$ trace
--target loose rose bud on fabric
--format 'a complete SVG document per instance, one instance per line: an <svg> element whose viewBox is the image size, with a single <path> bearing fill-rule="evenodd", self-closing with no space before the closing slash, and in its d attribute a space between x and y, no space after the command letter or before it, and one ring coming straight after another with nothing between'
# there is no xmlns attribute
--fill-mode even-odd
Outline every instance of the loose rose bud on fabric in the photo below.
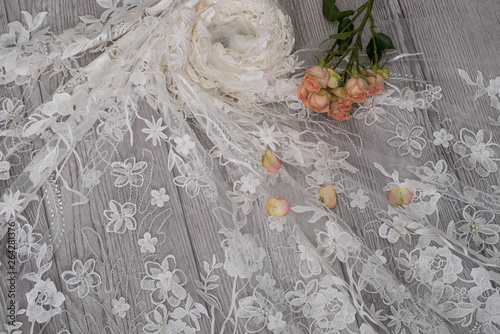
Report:
<svg viewBox="0 0 500 334"><path fill-rule="evenodd" d="M413 196L411 192L407 189L398 187L393 189L389 192L387 196L390 202L391 202L396 205L400 206L404 204L407 205L411 202Z"/></svg>
<svg viewBox="0 0 500 334"><path fill-rule="evenodd" d="M266 168L270 172L274 173L278 171L280 169L281 165L280 161L276 158L274 154L268 150L265 153L262 157L262 166Z"/></svg>
<svg viewBox="0 0 500 334"><path fill-rule="evenodd" d="M332 185L327 185L319 189L319 194L324 205L331 209L332 208L334 208L337 204L337 195L336 191Z"/></svg>
<svg viewBox="0 0 500 334"><path fill-rule="evenodd" d="M287 201L285 199L281 198L269 198L266 202L266 209L269 214L273 216L280 217L282 217L289 213L289 205Z"/></svg>
<svg viewBox="0 0 500 334"><path fill-rule="evenodd" d="M366 81L368 85L369 96L374 96L387 90L385 87L384 82L384 78L382 74L378 73L375 72L369 69L365 71L365 75L367 76Z"/></svg>
<svg viewBox="0 0 500 334"><path fill-rule="evenodd" d="M351 101L355 103L363 103L367 100L368 94L368 83L363 79L359 77L353 77L347 81L345 87L347 95L347 98Z"/></svg>
<svg viewBox="0 0 500 334"><path fill-rule="evenodd" d="M318 93L312 92L311 92L307 101L305 104L307 108L315 111L319 113L328 112L329 110L329 106L331 99L331 93L323 89L321 89Z"/></svg>

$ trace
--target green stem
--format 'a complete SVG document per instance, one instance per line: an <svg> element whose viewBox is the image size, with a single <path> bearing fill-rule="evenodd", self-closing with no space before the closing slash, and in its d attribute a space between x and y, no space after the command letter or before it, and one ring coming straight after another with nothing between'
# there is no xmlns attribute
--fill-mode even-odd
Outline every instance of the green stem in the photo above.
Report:
<svg viewBox="0 0 500 334"><path fill-rule="evenodd" d="M367 7L368 3L365 3L357 9L357 13L351 18L349 22L339 33L341 33L345 32L354 21L359 17L366 7ZM334 51L339 42L339 40L336 40L334 44L329 51L332 52ZM333 57L331 54L327 54L329 55L326 58L326 63L328 63L331 59Z"/></svg>
<svg viewBox="0 0 500 334"><path fill-rule="evenodd" d="M360 38L368 19L372 18L371 13L374 1L375 0L368 0L365 4L358 8L358 13L354 16L346 26L340 33L345 32L346 29L366 10L365 16L364 16L359 28L355 29L355 34L348 40L354 40L354 46L346 51L332 68L335 70L344 58L350 53L352 53L347 67L352 69L352 66L355 66L355 70L359 72L359 56L357 44L356 45L357 38ZM325 63L328 63L333 57L334 55L328 54L325 59ZM338 44L339 42L337 39L330 51L333 52Z"/></svg>

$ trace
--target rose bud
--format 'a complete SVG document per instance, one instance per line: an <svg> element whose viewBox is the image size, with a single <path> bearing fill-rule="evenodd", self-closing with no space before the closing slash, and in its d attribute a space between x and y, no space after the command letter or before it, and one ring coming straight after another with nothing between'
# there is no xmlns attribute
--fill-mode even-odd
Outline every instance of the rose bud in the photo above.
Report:
<svg viewBox="0 0 500 334"><path fill-rule="evenodd" d="M372 70L368 69L365 73L367 76L366 83L367 81L368 85L369 96L373 96L385 91L387 91L384 84L384 79L382 75L374 72Z"/></svg>
<svg viewBox="0 0 500 334"><path fill-rule="evenodd" d="M337 108L344 113L348 113L353 109L352 105L352 101L350 101L347 97L347 95L345 89L341 87L340 87L333 89L332 92L337 98L336 99L332 98L332 102L336 102L337 104L336 106L332 107L331 103L330 105L330 110L336 110Z"/></svg>
<svg viewBox="0 0 500 334"><path fill-rule="evenodd" d="M306 69L305 82L310 78L315 79L318 83L321 89L322 88L326 88L328 83L329 75L326 69L322 68L318 66L313 66L313 67ZM310 89L306 84L306 86L309 90L313 91L315 90Z"/></svg>
<svg viewBox="0 0 500 334"><path fill-rule="evenodd" d="M268 150L265 153L262 157L262 166L266 168L270 172L274 173L278 171L280 169L281 165L280 161L276 158L274 154Z"/></svg>
<svg viewBox="0 0 500 334"><path fill-rule="evenodd" d="M325 70L328 72L329 76L329 78L327 84L328 87L333 89L337 87L338 87L338 82L341 78L341 76L331 68L329 68Z"/></svg>
<svg viewBox="0 0 500 334"><path fill-rule="evenodd" d="M304 82L303 84L308 91L313 92L317 92L322 88L320 84L317 79L311 76L307 75L305 75L304 78Z"/></svg>
<svg viewBox="0 0 500 334"><path fill-rule="evenodd" d="M269 214L273 216L280 217L282 217L286 215L289 211L289 206L288 202L284 199L280 198L269 198L266 202L266 209Z"/></svg>
<svg viewBox="0 0 500 334"><path fill-rule="evenodd" d="M387 196L390 202L391 202L396 205L400 206L404 204L408 205L411 201L413 196L411 192L407 189L398 187L393 189L389 192Z"/></svg>
<svg viewBox="0 0 500 334"><path fill-rule="evenodd" d="M331 96L331 94L325 90L321 89L318 93L312 92L309 97L307 102L305 103L306 107L315 111L319 113L327 112L329 111L329 107Z"/></svg>
<svg viewBox="0 0 500 334"><path fill-rule="evenodd" d="M383 76L383 78L388 79L389 77L389 71L386 69L380 69L375 72Z"/></svg>
<svg viewBox="0 0 500 334"><path fill-rule="evenodd" d="M298 89L297 94L298 97L304 102L306 102L308 98L310 93L303 83Z"/></svg>
<svg viewBox="0 0 500 334"><path fill-rule="evenodd" d="M351 116L349 112L344 112L338 109L333 109L333 111L331 107L330 113L329 111L328 116L335 120L342 121L348 120L352 117Z"/></svg>
<svg viewBox="0 0 500 334"><path fill-rule="evenodd" d="M319 194L324 205L331 209L335 207L337 203L337 196L336 191L332 185L327 185L319 189Z"/></svg>
<svg viewBox="0 0 500 334"><path fill-rule="evenodd" d="M351 101L355 103L363 103L367 100L368 94L368 83L363 79L359 77L350 78L346 83L345 87L347 95L347 98Z"/></svg>

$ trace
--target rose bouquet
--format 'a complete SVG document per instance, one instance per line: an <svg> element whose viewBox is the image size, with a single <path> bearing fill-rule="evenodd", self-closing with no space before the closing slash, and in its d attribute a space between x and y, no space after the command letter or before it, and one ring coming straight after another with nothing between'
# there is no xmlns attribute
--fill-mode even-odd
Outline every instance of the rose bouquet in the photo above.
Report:
<svg viewBox="0 0 500 334"><path fill-rule="evenodd" d="M331 118L342 121L350 119L353 104L365 102L368 96L374 96L386 90L384 82L389 76L388 70L384 69L385 63L381 65L381 59L386 50L395 49L391 40L387 35L376 31L375 21L372 15L373 0L369 0L355 10L341 11L336 5L334 0L323 0L323 14L327 20L338 23L337 33L331 35L323 43L333 41L333 45L329 50L325 50L321 58L317 60L317 65L307 69L304 77L304 81L298 89L297 94L307 108L320 113L327 113ZM371 37L367 45L363 49L362 35L368 22ZM370 59L369 67L360 64L359 56L364 50ZM348 62L344 68L339 68L343 61ZM359 26L355 26L357 19L361 19Z"/></svg>

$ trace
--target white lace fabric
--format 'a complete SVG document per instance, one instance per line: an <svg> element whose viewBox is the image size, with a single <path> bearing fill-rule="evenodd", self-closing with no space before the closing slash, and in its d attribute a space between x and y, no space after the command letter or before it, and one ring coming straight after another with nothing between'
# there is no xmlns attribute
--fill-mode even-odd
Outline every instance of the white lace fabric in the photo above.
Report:
<svg viewBox="0 0 500 334"><path fill-rule="evenodd" d="M24 13L25 23L11 22L8 33L0 36L0 82L9 94L0 103L0 179L3 194L0 203L0 236L15 239L17 271L15 320L1 316L3 333L437 333L500 333L499 225L495 218L500 210L498 163L500 152L499 119L485 120L480 129L454 117L439 84L393 73L387 84L388 91L370 98L355 110L351 123L339 123L306 110L296 96L302 68L301 53L293 54L294 36L290 19L272 0L99 1L106 10L101 18L84 16L80 25L57 36L41 28L44 14ZM473 98L490 100L492 112L500 111L498 77L485 84L481 73L475 83L466 71L458 70L465 85L478 86ZM269 197L286 197L292 209L284 218L269 216L264 207ZM331 183L338 193L338 206L331 210L320 204L318 188ZM414 194L410 204L398 207L387 200L387 192L397 187L409 189ZM49 75L61 83L43 103L36 103L38 85ZM276 174L262 167L261 156L270 149L283 164ZM99 55L85 67L78 64L80 55L99 50ZM2 284L1 305L6 310L11 298ZM2 276L9 271L8 258L1 258ZM205 243L216 238L217 246Z"/></svg>

